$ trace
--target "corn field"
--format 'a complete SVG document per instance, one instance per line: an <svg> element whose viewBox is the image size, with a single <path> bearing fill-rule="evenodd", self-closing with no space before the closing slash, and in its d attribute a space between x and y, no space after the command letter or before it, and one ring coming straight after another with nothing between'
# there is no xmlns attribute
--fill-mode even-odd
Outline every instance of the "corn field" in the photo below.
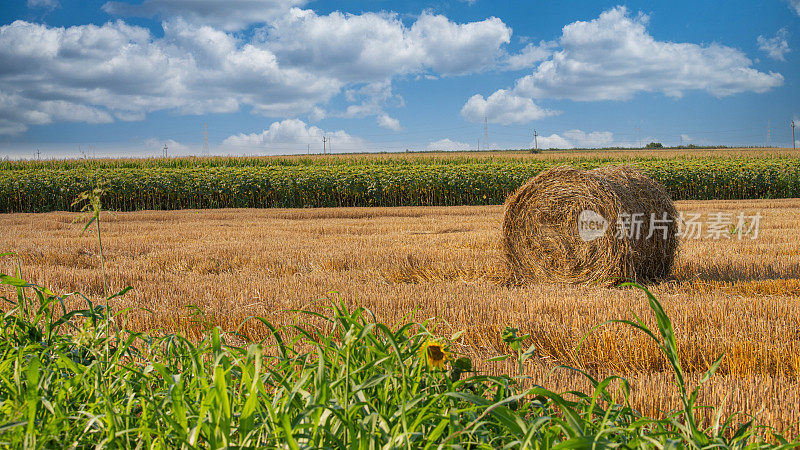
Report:
<svg viewBox="0 0 800 450"><path fill-rule="evenodd" d="M586 169L608 164L627 164L638 168L666 186L674 200L800 198L800 159L780 156L757 158L740 157L557 159L546 160L501 159L430 159L360 160L355 158L334 160L244 159L235 164L236 159L128 160L108 161L94 165L63 161L7 163L0 172L0 212L41 212L59 210L74 210L72 203L80 192L99 186L104 189L104 202L109 209L126 211L219 208L231 208L389 206L435 206L502 204L510 193L532 176L553 165L566 164Z"/></svg>

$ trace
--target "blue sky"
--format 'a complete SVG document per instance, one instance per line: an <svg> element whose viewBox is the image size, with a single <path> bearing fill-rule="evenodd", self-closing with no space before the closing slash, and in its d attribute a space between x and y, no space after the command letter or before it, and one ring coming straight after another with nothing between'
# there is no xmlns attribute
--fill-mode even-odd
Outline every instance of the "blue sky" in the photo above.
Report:
<svg viewBox="0 0 800 450"><path fill-rule="evenodd" d="M454 0L440 2L379 0L340 2L297 0L163 0L109 1L29 0L5 3L0 15L0 157L32 158L38 149L42 157L117 156L156 156L166 143L171 155L201 154L206 122L211 154L261 154L320 153L326 136L333 152L437 149L524 148L532 145L532 129L537 129L539 148L634 146L656 140L666 145L765 145L768 139L773 146L791 147L791 119L800 120L800 0L706 2L474 1ZM484 139L484 119L488 122L488 143Z"/></svg>

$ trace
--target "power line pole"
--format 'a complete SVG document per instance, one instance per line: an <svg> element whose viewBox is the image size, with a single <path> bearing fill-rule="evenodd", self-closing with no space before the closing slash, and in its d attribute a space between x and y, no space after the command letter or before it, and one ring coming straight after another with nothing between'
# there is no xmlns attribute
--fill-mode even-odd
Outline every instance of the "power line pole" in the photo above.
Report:
<svg viewBox="0 0 800 450"><path fill-rule="evenodd" d="M795 122L793 119L791 123L793 136L792 139L793 150L797 149L796 148L795 133Z"/></svg>
<svg viewBox="0 0 800 450"><path fill-rule="evenodd" d="M37 150L36 154L37 160L41 160L40 153L41 155L40 150L38 147Z"/></svg>
<svg viewBox="0 0 800 450"><path fill-rule="evenodd" d="M770 121L768 118L767 137L767 142L766 147L769 148L771 147L771 128Z"/></svg>
<svg viewBox="0 0 800 450"><path fill-rule="evenodd" d="M538 141L537 139L538 135L536 130L534 128L533 132L534 136L534 144L535 144L534 148L537 152L538 150Z"/></svg>
<svg viewBox="0 0 800 450"><path fill-rule="evenodd" d="M682 149L683 145L683 136L681 133L680 138L680 146Z"/></svg>
<svg viewBox="0 0 800 450"><path fill-rule="evenodd" d="M322 139L323 143L323 155L327 154L326 153L326 144L328 141L328 140L325 135Z"/></svg>
<svg viewBox="0 0 800 450"><path fill-rule="evenodd" d="M165 144L163 150L163 156L164 158L168 158L168 148L167 144Z"/></svg>
<svg viewBox="0 0 800 450"><path fill-rule="evenodd" d="M486 115L484 118L484 150L488 150L488 119Z"/></svg>
<svg viewBox="0 0 800 450"><path fill-rule="evenodd" d="M310 144L307 144L307 155L310 155Z"/></svg>
<svg viewBox="0 0 800 450"><path fill-rule="evenodd" d="M208 145L207 126L207 122L205 122L204 125L204 132L203 143L202 152L203 156L209 156L210 152L209 143Z"/></svg>

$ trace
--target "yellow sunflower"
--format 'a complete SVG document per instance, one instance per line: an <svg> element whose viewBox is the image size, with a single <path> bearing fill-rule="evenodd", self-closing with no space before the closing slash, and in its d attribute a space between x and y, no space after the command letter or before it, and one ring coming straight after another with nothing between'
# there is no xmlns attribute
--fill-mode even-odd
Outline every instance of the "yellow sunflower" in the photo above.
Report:
<svg viewBox="0 0 800 450"><path fill-rule="evenodd" d="M449 358L449 353L441 343L435 340L429 340L420 348L420 358L424 360L430 368L444 369L447 361Z"/></svg>

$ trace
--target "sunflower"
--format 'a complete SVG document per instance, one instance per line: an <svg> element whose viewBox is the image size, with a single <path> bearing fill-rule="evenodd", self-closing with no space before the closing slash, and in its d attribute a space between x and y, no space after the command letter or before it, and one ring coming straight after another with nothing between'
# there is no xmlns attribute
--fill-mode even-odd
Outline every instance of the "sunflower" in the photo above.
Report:
<svg viewBox="0 0 800 450"><path fill-rule="evenodd" d="M444 368L449 357L449 353L441 343L435 340L429 340L420 348L420 358L424 360L430 368L443 369Z"/></svg>

